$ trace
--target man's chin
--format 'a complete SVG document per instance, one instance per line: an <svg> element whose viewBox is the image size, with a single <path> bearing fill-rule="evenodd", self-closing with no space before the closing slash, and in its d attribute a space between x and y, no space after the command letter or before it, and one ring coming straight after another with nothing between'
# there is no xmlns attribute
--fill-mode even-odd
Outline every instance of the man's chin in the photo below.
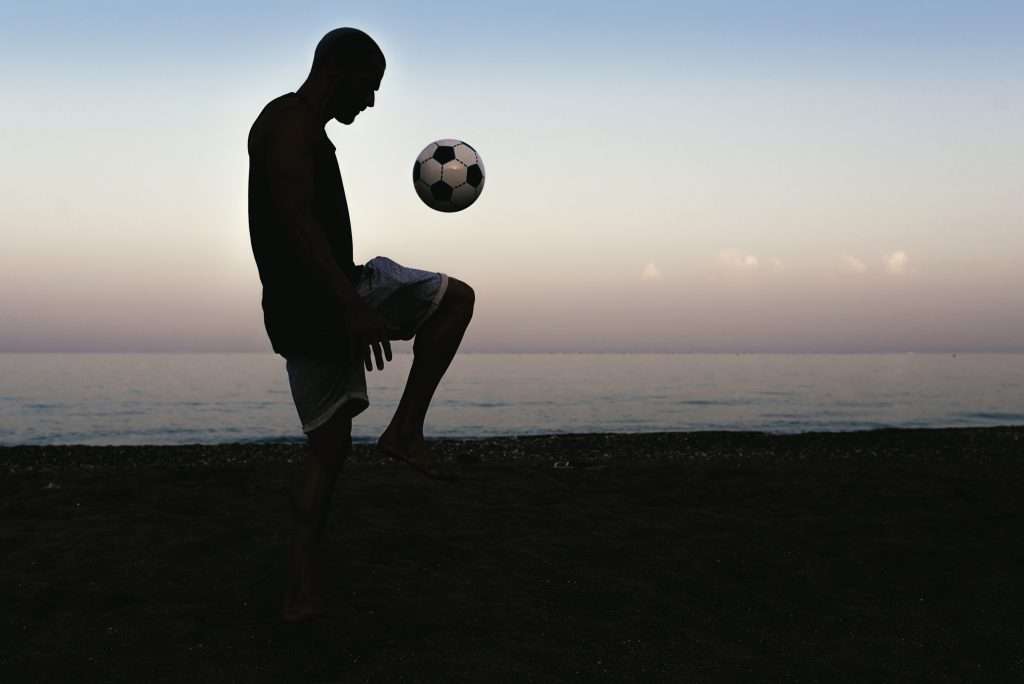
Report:
<svg viewBox="0 0 1024 684"><path fill-rule="evenodd" d="M358 114L346 114L348 115L336 116L335 120L343 124L351 124L354 120Z"/></svg>

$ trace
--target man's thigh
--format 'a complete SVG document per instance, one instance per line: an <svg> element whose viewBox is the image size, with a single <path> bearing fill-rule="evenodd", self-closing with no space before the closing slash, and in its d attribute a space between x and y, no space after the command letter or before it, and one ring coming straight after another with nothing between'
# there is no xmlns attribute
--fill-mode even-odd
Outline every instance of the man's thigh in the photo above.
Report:
<svg viewBox="0 0 1024 684"><path fill-rule="evenodd" d="M386 257L376 257L365 264L363 273L356 290L367 304L383 316L395 330L391 339L410 340L426 320L435 313L446 293L449 280L447 274L406 267Z"/></svg>

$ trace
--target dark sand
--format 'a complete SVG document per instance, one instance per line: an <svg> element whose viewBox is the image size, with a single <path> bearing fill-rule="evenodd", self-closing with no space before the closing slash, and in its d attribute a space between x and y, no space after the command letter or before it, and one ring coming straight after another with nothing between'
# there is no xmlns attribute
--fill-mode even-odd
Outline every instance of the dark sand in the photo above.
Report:
<svg viewBox="0 0 1024 684"><path fill-rule="evenodd" d="M751 681L823 681L1024 682L1024 523L1020 496L1024 485L1024 427L769 436L753 433L589 435L434 443L462 467L465 480L456 486L427 480L402 464L374 462L367 448L359 446L343 473L328 531L329 604L334 616L313 625L285 626L278 622L289 529L285 493L304 446L246 445L167 447L24 447L0 449L0 681L220 682Z"/></svg>

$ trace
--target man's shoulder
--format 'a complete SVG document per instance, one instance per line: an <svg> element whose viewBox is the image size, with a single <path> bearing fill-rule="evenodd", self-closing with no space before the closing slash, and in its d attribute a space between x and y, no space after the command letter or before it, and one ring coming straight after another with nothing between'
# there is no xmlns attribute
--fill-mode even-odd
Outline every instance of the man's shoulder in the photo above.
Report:
<svg viewBox="0 0 1024 684"><path fill-rule="evenodd" d="M292 116L305 113L305 106L296 93L291 92L279 96L267 103L262 110L261 115L280 116Z"/></svg>
<svg viewBox="0 0 1024 684"><path fill-rule="evenodd" d="M272 100L265 105L250 128L249 137L250 150L255 141L264 139L267 133L275 133L281 131L285 131L292 135L299 135L305 139L309 139L313 131L313 126L305 106L294 93L287 93Z"/></svg>

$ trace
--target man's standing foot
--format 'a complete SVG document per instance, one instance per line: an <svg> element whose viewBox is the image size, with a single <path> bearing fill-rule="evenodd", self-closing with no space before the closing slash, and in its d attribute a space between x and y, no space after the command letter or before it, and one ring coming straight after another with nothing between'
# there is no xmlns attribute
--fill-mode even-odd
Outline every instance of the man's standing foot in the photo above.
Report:
<svg viewBox="0 0 1024 684"><path fill-rule="evenodd" d="M327 616L322 590L323 563L322 550L297 540L292 543L290 551L290 580L281 614L283 620L290 623L303 622Z"/></svg>

